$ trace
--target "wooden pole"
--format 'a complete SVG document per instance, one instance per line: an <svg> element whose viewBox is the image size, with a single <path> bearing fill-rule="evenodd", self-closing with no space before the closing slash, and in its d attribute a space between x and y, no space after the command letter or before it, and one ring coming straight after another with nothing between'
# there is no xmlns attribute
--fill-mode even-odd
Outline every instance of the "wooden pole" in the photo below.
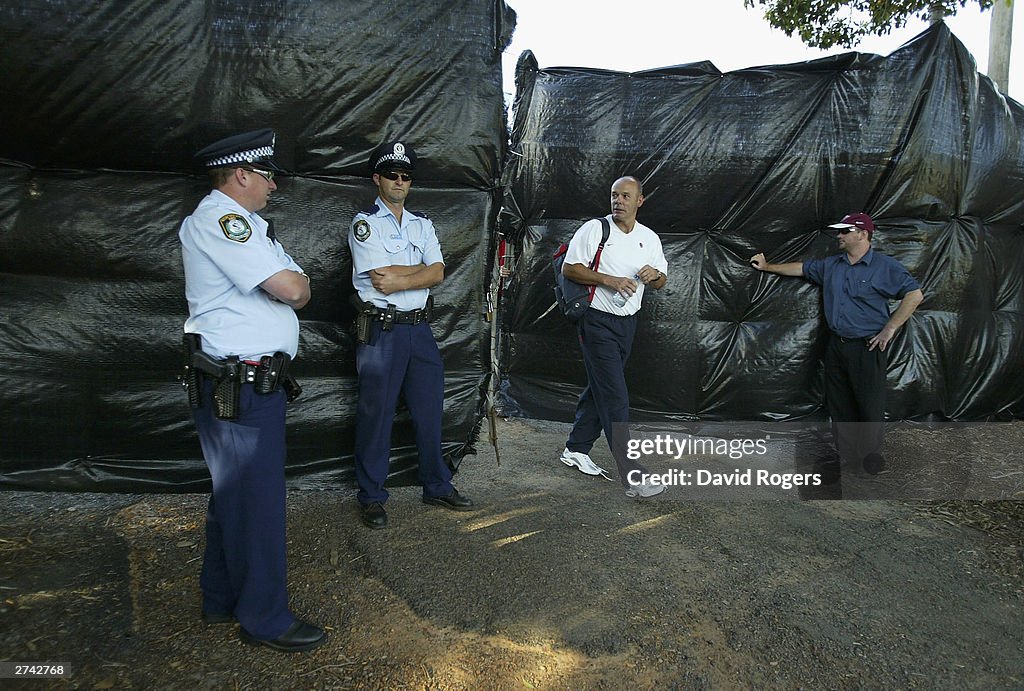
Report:
<svg viewBox="0 0 1024 691"><path fill-rule="evenodd" d="M988 65L988 75L993 81L1001 92L1007 93L1009 89L1009 65L1011 52L1013 9L1013 0L995 0L992 9L992 14L990 22L990 35Z"/></svg>

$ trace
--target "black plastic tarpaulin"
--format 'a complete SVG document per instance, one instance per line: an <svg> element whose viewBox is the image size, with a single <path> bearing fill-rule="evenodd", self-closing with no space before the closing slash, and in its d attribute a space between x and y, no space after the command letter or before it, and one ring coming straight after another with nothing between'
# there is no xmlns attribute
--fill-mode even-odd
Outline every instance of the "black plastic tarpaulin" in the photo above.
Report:
<svg viewBox="0 0 1024 691"><path fill-rule="evenodd" d="M756 273L746 260L760 250L776 263L836 253L835 238L823 228L851 211L866 211L876 218L875 248L902 261L922 285L926 300L890 346L888 416L894 419L976 419L1022 415L1024 404L1024 107L1000 94L945 26L938 24L886 57L854 53L798 64L749 68L724 74L707 62L630 74L578 68L540 69L529 51L520 56L510 162L500 232L521 253L502 308L501 356L506 413L569 421L585 377L573 329L552 306L551 252L585 220L608 213L610 183L629 173L643 180L646 199L638 218L660 234L670 266L668 288L647 294L627 375L634 420L776 420L823 416L821 358L826 334L819 290L805 280Z"/></svg>
<svg viewBox="0 0 1024 691"><path fill-rule="evenodd" d="M197 0L190 2L20 0L0 6L0 342L6 357L0 380L4 428L0 459L0 484L10 487L166 491L199 489L207 478L179 384L179 338L185 314L177 227L207 189L190 156L208 141L240 130L271 126L278 132L277 160L291 170L266 211L286 247L313 278L314 300L303 311L297 372L306 393L289 415L289 473L297 486L334 485L350 477L355 403L354 345L349 328L350 263L343 233L354 212L374 199L364 162L378 141L400 136L416 145L422 161L409 207L434 219L448 264L434 327L446 365L445 449L454 465L473 447L488 385L490 325L483 321L495 224L520 257L503 299L497 352L505 412L568 420L584 377L571 326L552 311L550 254L585 219L607 213L609 183L623 173L643 178L647 197L640 218L660 233L670 262L670 286L647 297L629 372L635 420L772 420L822 416L820 364L824 333L819 291L805 282L754 273L745 259L763 249L774 262L824 255L835 249L823 226L856 209L871 212L880 224L875 246L903 261L923 285L927 300L897 337L890 358L890 417L976 419L1023 414L1024 111L977 74L973 60L944 26L933 28L888 57L852 53L823 60L721 73L708 62L631 74L573 68L539 69L529 52L520 59L511 162L503 170L506 137L498 60L511 34L515 15L499 0L467 0L424 6L379 2ZM414 481L415 451L409 417L400 409L393 450L396 481Z"/></svg>
<svg viewBox="0 0 1024 691"><path fill-rule="evenodd" d="M262 215L272 220L285 247L312 278L313 300L301 313L300 349L294 369L306 392L288 413L289 475L299 487L335 484L350 477L356 395L354 353L347 298L353 291L345 233L355 211L369 205L376 195L365 164L371 150L383 140L402 137L416 147L421 163L408 207L434 220L446 260L446 281L434 291L439 315L433 326L447 368L443 436L446 454L455 466L476 440L490 364L484 320L486 270L500 197L498 179L507 139L499 59L514 26L514 13L499 0L413 4L389 1L120 0L116 1L16 0L0 5L0 351L0 406L4 412L0 483L8 487L146 491L196 490L208 479L180 384L180 338L186 311L177 229L209 187L190 158L203 144L236 132L270 126L277 130L277 161L290 170ZM415 480L415 442L410 420L401 406L395 428L392 470L398 482Z"/></svg>

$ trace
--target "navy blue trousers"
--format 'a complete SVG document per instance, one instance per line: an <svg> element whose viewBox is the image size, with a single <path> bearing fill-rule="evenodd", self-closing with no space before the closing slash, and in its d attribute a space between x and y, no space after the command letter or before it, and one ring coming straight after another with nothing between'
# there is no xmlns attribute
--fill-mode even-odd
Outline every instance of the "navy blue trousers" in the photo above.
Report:
<svg viewBox="0 0 1024 691"><path fill-rule="evenodd" d="M625 317L609 314L590 307L576 325L588 381L578 400L574 424L566 445L570 451L588 454L603 430L614 459L623 485L628 486L627 476L631 470L646 472L644 467L626 457L629 434L629 398L625 375L625 370L635 335L637 322L636 315Z"/></svg>
<svg viewBox="0 0 1024 691"><path fill-rule="evenodd" d="M825 394L836 447L842 461L858 463L869 453L881 453L884 439L884 423L886 388L887 354L878 348L868 350L867 339L844 339L831 334L825 358Z"/></svg>
<svg viewBox="0 0 1024 691"><path fill-rule="evenodd" d="M295 620L289 609L286 577L285 396L283 391L263 395L254 393L252 384L242 384L240 396L240 416L234 421L219 420L213 413L211 387L208 381L203 392L203 405L193 413L203 453L212 478L213 492L208 504L205 554L200 578L203 611L210 613L233 613L241 625L256 638L273 639L284 633Z"/></svg>
<svg viewBox="0 0 1024 691"><path fill-rule="evenodd" d="M384 486L389 470L392 428L399 395L403 394L412 419L419 458L418 477L426 497L447 496L452 492L451 473L442 456L441 431L444 390L444 371L440 354L428 322L415 325L396 324L387 332L375 321L368 343L357 345L357 369L359 381L359 393L355 447L355 468L358 487L357 500L363 505L386 501L389 495Z"/></svg>

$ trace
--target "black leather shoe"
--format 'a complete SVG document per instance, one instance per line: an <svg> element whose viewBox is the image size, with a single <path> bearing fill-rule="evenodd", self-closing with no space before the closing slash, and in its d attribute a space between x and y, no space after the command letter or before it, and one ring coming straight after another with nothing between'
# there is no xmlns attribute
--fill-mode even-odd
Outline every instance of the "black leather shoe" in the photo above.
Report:
<svg viewBox="0 0 1024 691"><path fill-rule="evenodd" d="M814 465L814 470L820 477L822 485L832 485L839 481L841 476L841 466L838 459L830 458L823 458L817 460Z"/></svg>
<svg viewBox="0 0 1024 691"><path fill-rule="evenodd" d="M863 460L863 471L872 475L878 475L885 467L886 463L884 457L878 453L869 453Z"/></svg>
<svg viewBox="0 0 1024 691"><path fill-rule="evenodd" d="M468 511L473 510L475 506L472 500L459 494L459 493L454 487L450 495L438 497L423 497L423 503L441 506L456 511Z"/></svg>
<svg viewBox="0 0 1024 691"><path fill-rule="evenodd" d="M243 628L239 628L239 637L245 643L251 645L263 645L282 652L303 652L311 650L323 644L327 637L325 632L320 628L297 619L294 624L282 635L272 640L257 639Z"/></svg>
<svg viewBox="0 0 1024 691"><path fill-rule="evenodd" d="M388 522L388 517L383 504L376 502L362 507L361 517L364 525L372 529L381 529L386 527Z"/></svg>
<svg viewBox="0 0 1024 691"><path fill-rule="evenodd" d="M204 623L208 625L231 624L235 623L236 619L234 615L229 613L211 613L203 611L201 616Z"/></svg>

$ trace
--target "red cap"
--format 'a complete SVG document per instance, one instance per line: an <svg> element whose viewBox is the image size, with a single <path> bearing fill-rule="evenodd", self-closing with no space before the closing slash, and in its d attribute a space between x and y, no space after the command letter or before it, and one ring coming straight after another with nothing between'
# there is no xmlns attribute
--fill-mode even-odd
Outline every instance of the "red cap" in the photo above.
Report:
<svg viewBox="0 0 1024 691"><path fill-rule="evenodd" d="M855 228L868 231L869 237L875 230L875 226L871 217L867 214L859 212L846 214L839 223L833 224L827 227L836 229L847 228Z"/></svg>

